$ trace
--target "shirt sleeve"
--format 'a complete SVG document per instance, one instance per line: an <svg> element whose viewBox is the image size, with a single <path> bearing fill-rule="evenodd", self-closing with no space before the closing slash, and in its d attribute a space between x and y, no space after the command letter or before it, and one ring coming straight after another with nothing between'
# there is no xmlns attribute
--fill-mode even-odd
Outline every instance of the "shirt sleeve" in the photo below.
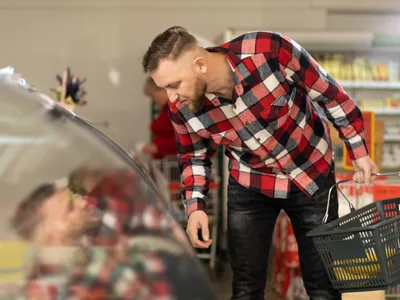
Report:
<svg viewBox="0 0 400 300"><path fill-rule="evenodd" d="M317 102L324 110L327 117L338 131L340 137L344 142L352 160L360 158L368 155L368 150L365 141L365 136L362 113L355 102L343 89L340 84L327 73L306 50L297 43L289 38L284 36L280 36L280 43L277 56L287 79L295 83L306 91L310 99Z"/></svg>
<svg viewBox="0 0 400 300"><path fill-rule="evenodd" d="M216 151L216 144L210 139L206 139L189 130L186 121L180 112L171 103L170 110L170 117L175 131L178 154L178 159L182 180L184 186L183 195L183 202L187 211L188 216L193 212L197 210L206 211L206 199L211 181L211 159Z"/></svg>

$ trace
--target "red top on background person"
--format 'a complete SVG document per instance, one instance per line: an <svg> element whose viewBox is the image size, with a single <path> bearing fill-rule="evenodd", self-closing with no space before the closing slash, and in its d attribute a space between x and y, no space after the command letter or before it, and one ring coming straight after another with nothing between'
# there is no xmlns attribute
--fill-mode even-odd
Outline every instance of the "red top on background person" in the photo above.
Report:
<svg viewBox="0 0 400 300"><path fill-rule="evenodd" d="M168 97L165 89L158 87L149 76L144 85L144 93L151 98L152 102L159 108L160 112L158 116L152 121L150 128L153 135L152 143L145 144L141 147L139 147L141 151L150 155L155 159L162 159L164 156L171 155L177 156L177 151L176 140L173 126L169 116L168 107Z"/></svg>

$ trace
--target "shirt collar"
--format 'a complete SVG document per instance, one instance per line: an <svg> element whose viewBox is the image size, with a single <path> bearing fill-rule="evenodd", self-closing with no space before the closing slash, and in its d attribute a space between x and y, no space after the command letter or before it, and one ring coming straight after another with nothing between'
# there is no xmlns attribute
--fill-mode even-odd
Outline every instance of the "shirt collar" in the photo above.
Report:
<svg viewBox="0 0 400 300"><path fill-rule="evenodd" d="M210 47L206 48L207 51L212 52L218 52L223 54L228 61L231 67L234 74L234 84L233 99L234 99L244 94L244 89L248 84L247 79L252 77L251 73L247 68L242 62L241 58L228 48L223 47Z"/></svg>

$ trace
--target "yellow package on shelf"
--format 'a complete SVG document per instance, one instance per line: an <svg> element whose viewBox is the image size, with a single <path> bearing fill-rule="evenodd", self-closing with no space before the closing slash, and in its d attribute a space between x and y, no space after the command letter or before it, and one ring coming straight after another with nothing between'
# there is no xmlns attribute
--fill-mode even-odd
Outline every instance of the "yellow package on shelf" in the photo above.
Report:
<svg viewBox="0 0 400 300"><path fill-rule="evenodd" d="M380 99L363 99L356 102L361 109L366 110L385 108L386 106L386 104L384 100Z"/></svg>

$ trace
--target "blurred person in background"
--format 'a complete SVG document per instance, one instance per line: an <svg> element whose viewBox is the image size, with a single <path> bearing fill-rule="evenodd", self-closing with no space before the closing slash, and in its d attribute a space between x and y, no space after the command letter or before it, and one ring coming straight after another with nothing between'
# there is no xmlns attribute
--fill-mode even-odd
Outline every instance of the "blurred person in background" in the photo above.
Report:
<svg viewBox="0 0 400 300"><path fill-rule="evenodd" d="M137 144L136 148L139 153L141 152L149 155L154 159L161 159L166 156L177 156L177 149L174 129L169 116L168 105L168 96L166 92L163 88L159 88L154 82L152 78L148 77L144 85L144 94L148 96L159 110L159 114L152 122L150 127L153 138L151 143L141 143Z"/></svg>

